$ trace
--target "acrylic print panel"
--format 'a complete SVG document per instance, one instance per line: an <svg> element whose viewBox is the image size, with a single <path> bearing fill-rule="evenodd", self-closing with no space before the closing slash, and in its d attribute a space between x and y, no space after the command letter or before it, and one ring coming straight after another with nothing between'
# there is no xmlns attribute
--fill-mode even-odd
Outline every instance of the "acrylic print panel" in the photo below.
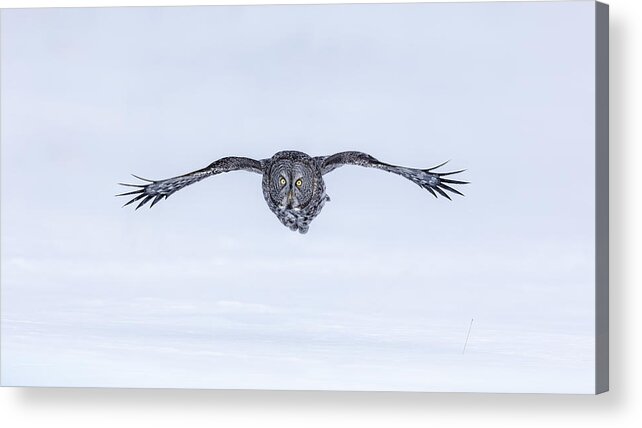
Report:
<svg viewBox="0 0 642 428"><path fill-rule="evenodd" d="M2 10L2 190L2 384L6 386L131 387L592 393L596 391L596 125L596 3L567 2L63 9ZM229 155L249 158L223 161L181 180L154 182L148 187L121 187L117 183L148 184L128 174L159 180L190 173ZM139 210L114 194L139 189L153 197ZM346 150L366 153L330 157ZM467 169L446 177L437 173Z"/></svg>

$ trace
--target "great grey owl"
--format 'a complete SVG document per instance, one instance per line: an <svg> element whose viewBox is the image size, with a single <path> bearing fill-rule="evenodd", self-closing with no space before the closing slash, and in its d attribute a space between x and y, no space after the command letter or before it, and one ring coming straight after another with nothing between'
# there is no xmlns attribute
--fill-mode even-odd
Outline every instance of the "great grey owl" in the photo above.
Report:
<svg viewBox="0 0 642 428"><path fill-rule="evenodd" d="M312 220L320 213L325 203L330 200L325 190L324 175L344 165L354 165L375 168L400 175L427 190L434 196L440 195L449 199L448 192L464 195L450 185L460 185L468 183L443 177L464 171L438 172L433 171L446 163L427 169L417 169L398 166L384 163L365 153L354 151L343 152L327 156L312 157L300 151L280 151L270 158L258 160L242 157L224 157L201 169L179 176L162 180L150 180L135 176L147 184L132 184L118 183L124 186L137 187L134 191L123 193L116 196L136 195L123 206L126 206L140 200L137 209L151 201L150 207L184 187L216 174L239 170L254 172L262 175L262 188L264 197L270 209L282 223L293 231L306 233Z"/></svg>

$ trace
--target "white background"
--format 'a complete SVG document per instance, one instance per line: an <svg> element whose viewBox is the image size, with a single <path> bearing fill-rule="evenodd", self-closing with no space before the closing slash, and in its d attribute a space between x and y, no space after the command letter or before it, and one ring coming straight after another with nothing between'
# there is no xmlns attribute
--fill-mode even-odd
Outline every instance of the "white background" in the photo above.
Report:
<svg viewBox="0 0 642 428"><path fill-rule="evenodd" d="M561 3L395 4L219 7L150 7L13 9L2 12L1 263L1 383L6 386L147 387L297 390L592 393L594 328L594 128L594 3L587 0ZM193 187L152 210L122 209L112 195L132 171L143 176L171 176L231 152L263 157L289 146L312 154L358 149L396 164L434 164L450 159L449 168L470 168L458 177L475 181L463 199L443 200L376 171L345 167L324 179L331 202L304 237L286 231L264 206L256 175L229 174ZM465 355L461 346L474 319ZM54 192L42 182L53 182L65 192Z"/></svg>
<svg viewBox="0 0 642 428"><path fill-rule="evenodd" d="M508 427L516 423L527 426L580 424L585 425L630 425L641 414L635 405L640 402L639 371L633 364L639 357L639 346L636 340L639 336L639 316L636 312L636 302L640 301L640 294L635 285L639 272L635 270L635 242L640 233L632 222L640 208L636 199L635 142L640 130L634 124L640 97L639 86L631 81L640 65L636 54L641 50L639 32L636 27L636 3L631 0L611 2L611 294L611 392L598 397L536 395L456 395L442 394L228 391L124 390L72 389L3 389L0 393L1 419L12 426L112 426L116 424L131 426L221 425L226 426L281 426L373 425L378 426L401 425L469 426L474 423L489 426L504 422ZM82 6L90 2L70 3L64 5ZM13 6L10 2L2 1L1 6ZM144 5L164 3L137 2Z"/></svg>

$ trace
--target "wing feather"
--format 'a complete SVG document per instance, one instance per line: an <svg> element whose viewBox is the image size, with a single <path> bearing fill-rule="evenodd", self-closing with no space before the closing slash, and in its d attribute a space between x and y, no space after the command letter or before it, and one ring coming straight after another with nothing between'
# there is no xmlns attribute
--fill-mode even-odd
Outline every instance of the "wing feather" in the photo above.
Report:
<svg viewBox="0 0 642 428"><path fill-rule="evenodd" d="M448 161L427 169L421 169L411 168L388 164L380 161L372 156L363 152L354 151L342 152L327 156L316 157L315 160L324 175L340 167L347 165L353 165L380 169L392 173L399 175L413 182L437 197L437 194L448 199L451 199L447 192L464 196L460 191L448 185L461 185L468 184L470 182L443 178L443 177L461 173L466 170L461 170L446 172L436 172L435 170L445 165Z"/></svg>
<svg viewBox="0 0 642 428"><path fill-rule="evenodd" d="M202 180L208 177L222 173L240 170L263 174L263 161L242 157L224 157L212 163L206 167L186 174L162 180L151 180L131 174L136 178L149 184L139 184L117 183L123 186L140 188L131 192L121 193L115 196L122 196L137 195L122 206L126 206L142 199L135 209L137 209L143 206L153 199L150 208L160 201L163 197L166 198L177 191L189 185Z"/></svg>

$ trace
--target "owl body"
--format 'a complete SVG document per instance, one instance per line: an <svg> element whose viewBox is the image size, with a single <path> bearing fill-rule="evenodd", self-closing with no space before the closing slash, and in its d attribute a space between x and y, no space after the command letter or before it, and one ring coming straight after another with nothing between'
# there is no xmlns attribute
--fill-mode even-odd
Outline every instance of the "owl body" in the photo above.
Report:
<svg viewBox="0 0 642 428"><path fill-rule="evenodd" d="M264 197L270 209L284 225L291 230L306 233L312 220L320 213L325 203L329 198L325 192L325 185L320 167L316 160L303 152L293 151L280 151L268 160L263 167L262 189Z"/></svg>
<svg viewBox="0 0 642 428"><path fill-rule="evenodd" d="M425 169L412 168L385 163L366 153L355 151L340 152L330 155L312 157L305 153L297 151L281 151L268 158L259 160L245 157L225 157L213 162L206 167L186 174L162 180L150 180L133 176L147 183L139 184L120 183L121 185L136 188L136 190L120 194L116 196L133 196L125 206L140 200L136 210L151 201L150 208L161 200L166 199L180 189L209 177L233 171L246 171L262 175L262 190L266 203L282 224L291 230L306 234L310 224L319 214L328 200L323 176L345 165L374 168L400 176L412 182L433 195L451 199L447 192L464 195L452 186L469 183L464 181L454 180L448 176L464 171L438 172L434 170L445 164Z"/></svg>

